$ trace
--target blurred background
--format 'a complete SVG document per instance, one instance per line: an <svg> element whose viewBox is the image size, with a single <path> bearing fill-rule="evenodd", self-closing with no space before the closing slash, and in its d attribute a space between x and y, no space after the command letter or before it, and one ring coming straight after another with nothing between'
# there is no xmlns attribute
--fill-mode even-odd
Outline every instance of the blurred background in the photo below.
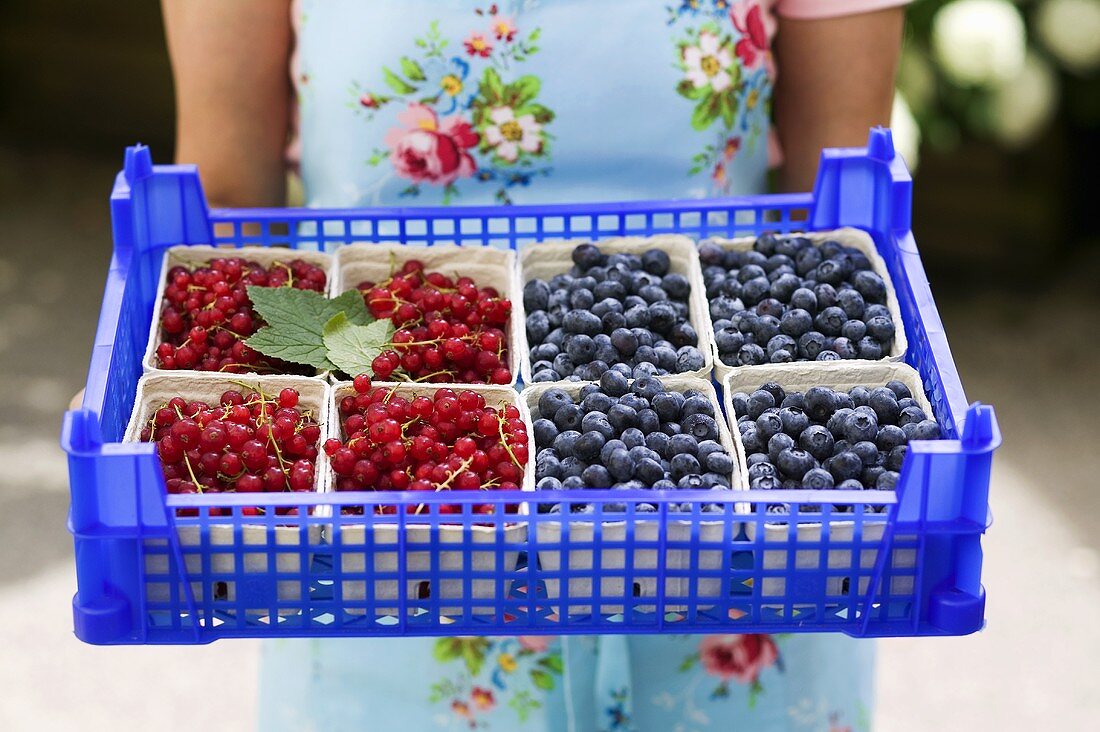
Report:
<svg viewBox="0 0 1100 732"><path fill-rule="evenodd" d="M1100 0L918 0L911 5L894 112L895 137L916 175L914 228L968 395L996 406L1006 442L995 463L992 497L995 526L985 541L988 629L972 638L881 641L875 726L882 730L1087 729L1100 717L1099 628L1091 621L1100 602L1100 461L1096 447L1100 342L1100 240L1094 176L1100 163ZM0 729L241 729L253 726L258 644L231 641L198 648L93 648L71 635L72 546L64 524L68 501L66 464L57 444L60 416L70 396L82 386L111 245L107 198L124 146L138 140L151 144L156 161L169 162L174 144L171 81L157 3L57 0L47 3L4 3L0 16L0 403L0 606Z"/></svg>

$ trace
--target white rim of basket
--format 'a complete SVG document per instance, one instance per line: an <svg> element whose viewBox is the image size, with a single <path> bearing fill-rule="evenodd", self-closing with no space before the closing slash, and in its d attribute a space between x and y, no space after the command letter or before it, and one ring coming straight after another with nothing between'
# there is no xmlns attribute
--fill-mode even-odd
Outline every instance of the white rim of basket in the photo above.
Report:
<svg viewBox="0 0 1100 732"><path fill-rule="evenodd" d="M744 472L737 446L726 419L722 415L722 405L711 382L694 376L676 375L667 377L661 382L668 390L683 392L694 388L709 398L715 410L715 421L718 427L719 443L733 459L734 469L730 476L731 490L738 490L739 480ZM559 388L575 398L583 387L597 382L547 382L529 386L521 393L520 408L528 422L532 424L532 442L533 438L533 410L537 405L538 398L550 388ZM524 489L537 494L533 468L525 478L530 485ZM596 524L596 519L570 519L569 524ZM636 513L634 523L659 520L656 517L648 518ZM618 525L628 523L624 520L606 520L599 522L603 525ZM696 522L670 515L669 519L686 525ZM539 526L555 527L555 522L540 522ZM709 521L702 519L701 524L719 524L725 521ZM537 447L532 456L537 459ZM739 503L735 504L734 509L736 514ZM534 503L542 502L531 498Z"/></svg>
<svg viewBox="0 0 1100 732"><path fill-rule="evenodd" d="M505 385L462 385L397 382L393 383L374 383L371 387L395 389L394 393L400 395L427 396L447 387L457 391L473 391L486 397L487 405L490 395L518 408L528 432L529 458L523 469L523 476L519 485L521 491L527 491L527 475L533 472L533 456L530 447L533 443L533 427L523 408L520 393L513 388ZM343 381L332 386L329 391L328 417L328 430L322 434L322 440L334 438L343 440L339 414L339 402L346 396L357 394L353 382ZM529 501L521 501L517 509L515 522L505 522L502 529L507 533L526 528L527 522L519 518L528 515ZM464 531L466 527L461 524L441 524L437 525L441 531L454 532ZM431 523L417 523L414 518L405 518L405 528L431 528ZM332 504L318 507L318 515L332 519L334 511ZM326 469L328 473L330 490L336 492L336 479L330 464L326 463ZM496 532L495 526L475 526L468 527L478 533ZM333 524L327 524L322 534L325 541L332 544L332 537L329 533ZM365 528L365 524L345 524L341 531L351 528ZM374 529L383 528L391 524L371 524Z"/></svg>
<svg viewBox="0 0 1100 732"><path fill-rule="evenodd" d="M919 373L905 363L889 361L847 361L823 362L811 361L777 365L746 366L734 368L722 381L724 404L727 420L738 454L737 458L744 467L740 482L734 490L749 490L747 456L737 424L737 418L732 401L732 394L745 391L740 385L754 385L753 390L770 381L777 383L785 389L804 392L815 385L845 391L856 386L871 388L883 386L890 380L900 381L908 387L914 399L930 418L934 419L931 403L926 396ZM805 528L819 530L822 523L798 522L799 531ZM739 503L736 507L739 513L752 514L751 504ZM845 520L829 521L830 526L851 526L855 521ZM776 525L788 526L789 522L780 522L776 524L764 524L769 529ZM865 524L879 522L864 520ZM755 522L749 522L750 529Z"/></svg>
<svg viewBox="0 0 1100 732"><path fill-rule="evenodd" d="M177 265L193 267L207 264L214 258L233 257L254 261L266 266L278 261L299 259L324 268L326 275L326 288L321 294L327 295L333 276L333 261L331 256L322 252L278 247L247 246L238 248L203 245L177 245L167 249L163 256L145 353L142 363L145 374L206 374L221 373L179 369L169 370L157 367L156 348L161 343L160 318L163 309L168 270ZM249 372L240 375L249 377L272 375ZM328 372L320 371L313 377L324 377Z"/></svg>
<svg viewBox="0 0 1100 732"><path fill-rule="evenodd" d="M315 409L316 419L321 429L317 444L318 454L314 464L314 489L309 493L322 494L330 490L328 458L322 447L329 424L330 386L322 377L242 374L238 377L187 371L151 373L139 378L134 406L122 442L138 442L141 428L152 416L154 399L167 401L158 391L179 383L185 389L190 385L197 390L189 397L180 391L172 393L190 400L197 399L211 403L219 398L222 392L232 389L242 390L240 383L257 385L268 395L288 387L297 389L299 393L299 404ZM274 530L301 532L301 526L274 526ZM322 516L324 505L316 505L313 517ZM267 529L269 525L248 523L241 526ZM214 523L212 517L208 526L234 526L235 524ZM322 524L307 524L309 530Z"/></svg>
<svg viewBox="0 0 1100 732"><path fill-rule="evenodd" d="M499 270L499 282L486 282L484 276L476 277L465 272L452 273L461 276L470 276L478 287L493 286L512 304L509 322L504 329L508 343L508 366L512 377L510 383L501 385L477 383L471 384L457 382L451 385L455 387L515 386L520 370L518 326L522 324L522 298L517 288L514 251L488 246L455 245L441 244L428 246L358 243L338 247L333 257L332 277L329 282L329 296L333 298L356 288L357 283L344 282L347 269L384 257L387 270L391 261L399 265L411 259L419 259L425 262L427 271L441 271L441 267L459 265L488 271ZM333 384L342 381L332 374ZM408 383L378 381L379 384ZM442 257L445 263L433 264ZM455 265L449 263L454 258Z"/></svg>
<svg viewBox="0 0 1100 732"><path fill-rule="evenodd" d="M649 237L616 237L594 241L586 240L553 240L525 245L520 251L516 266L517 299L513 304L513 313L518 315L518 336L521 340L520 359L522 378L525 385L533 386L529 345L525 327L526 314L522 299L523 288L528 280L529 261L533 251L569 254L579 244L590 243L606 253L642 253L650 249L657 248L684 258L684 271L680 271L674 260L669 272L682 274L687 278L690 286L688 301L688 321L696 331L699 349L704 359L704 367L698 370L656 377L663 381L676 377L695 377L708 380L714 365L713 358L714 349L706 333L713 335L696 245L690 238L681 235L663 234ZM565 256L561 260L570 262L559 273L565 273L572 265L572 260ZM572 382L564 380L538 383L560 385Z"/></svg>
<svg viewBox="0 0 1100 732"><path fill-rule="evenodd" d="M808 239L817 247L826 240L835 240L846 246L858 249L868 257L874 272L882 277L886 287L886 306L895 325L895 332L890 354L880 359L848 359L847 362L877 363L903 362L908 345L895 288L885 262L871 238L865 231L847 226L830 231L791 232L782 236L787 237L801 236ZM716 335L708 306L705 325L708 341L711 347L716 379L721 383L731 370L744 367L727 365L721 359L715 339ZM731 238L711 237L700 241L699 244L710 243L727 250L746 251L752 250L756 236ZM785 367L791 364L763 364L759 366L772 366ZM809 363L809 361L797 361L792 364Z"/></svg>

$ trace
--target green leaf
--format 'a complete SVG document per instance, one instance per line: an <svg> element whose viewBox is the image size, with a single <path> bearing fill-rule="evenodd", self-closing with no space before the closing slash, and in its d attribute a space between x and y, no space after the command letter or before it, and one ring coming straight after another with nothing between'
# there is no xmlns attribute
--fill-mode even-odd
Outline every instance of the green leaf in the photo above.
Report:
<svg viewBox="0 0 1100 732"><path fill-rule="evenodd" d="M504 91L504 87L499 75L495 69L488 67L485 71L479 84L480 95L490 104L499 104L503 99Z"/></svg>
<svg viewBox="0 0 1100 732"><path fill-rule="evenodd" d="M532 42L537 41L541 34L541 27L537 27L529 34L527 38L528 42Z"/></svg>
<svg viewBox="0 0 1100 732"><path fill-rule="evenodd" d="M508 87L509 96L514 96L513 106L516 107L522 106L530 102L537 96L541 86L541 83L538 77L531 75L525 75L518 79Z"/></svg>
<svg viewBox="0 0 1100 732"><path fill-rule="evenodd" d="M699 658L698 654L692 654L687 656L686 656L679 666L679 670L682 672L688 671L695 666Z"/></svg>
<svg viewBox="0 0 1100 732"><path fill-rule="evenodd" d="M706 96L709 91L709 87L695 87L693 83L685 79L680 82L677 86L677 92L682 96L690 100L696 101Z"/></svg>
<svg viewBox="0 0 1100 732"><path fill-rule="evenodd" d="M462 647L462 641L458 638L440 638L435 643L433 650L433 656L437 661L444 662L457 658L461 655Z"/></svg>
<svg viewBox="0 0 1100 732"><path fill-rule="evenodd" d="M717 117L719 112L718 108L719 102L718 95L711 94L697 105L693 113L691 123L693 128L700 131L707 129L714 121Z"/></svg>
<svg viewBox="0 0 1100 732"><path fill-rule="evenodd" d="M724 123L727 128L732 128L734 123L734 119L736 111L736 101L732 93L726 93L719 96L720 101L719 106L721 116Z"/></svg>
<svg viewBox="0 0 1100 732"><path fill-rule="evenodd" d="M541 104L529 104L516 111L517 117L526 114L530 114L534 117L535 121L541 124L546 124L550 122L554 119L554 112Z"/></svg>
<svg viewBox="0 0 1100 732"><path fill-rule="evenodd" d="M389 320L378 320L366 325L357 325L351 322L344 312L339 312L326 323L323 329L323 343L327 350L328 359L340 370L351 376L363 373L373 373L371 363L390 342L395 329Z"/></svg>
<svg viewBox="0 0 1100 732"><path fill-rule="evenodd" d="M545 656L538 661L538 665L542 666L555 673L560 674L563 672L563 662L561 656L556 653Z"/></svg>
<svg viewBox="0 0 1100 732"><path fill-rule="evenodd" d="M552 676L546 672L539 669L532 669L530 672L531 679L535 686L541 689L549 691L553 689L555 685Z"/></svg>
<svg viewBox="0 0 1100 732"><path fill-rule="evenodd" d="M409 84L388 68L383 67L383 74L386 84L398 94L404 95L412 93L416 91L416 87Z"/></svg>
<svg viewBox="0 0 1100 732"><path fill-rule="evenodd" d="M400 60L402 71L407 78L416 81L424 81L426 78L421 66L414 60L403 56Z"/></svg>
<svg viewBox="0 0 1100 732"><path fill-rule="evenodd" d="M345 308L351 308L355 319L362 320L348 293L336 299L329 299L317 292L286 287L275 288L248 286L247 292L255 310L268 324L244 342L251 347L267 356L331 371L333 364L327 359L323 336L323 327L332 317ZM358 300L362 300L358 293L352 292ZM366 308L360 304L363 312Z"/></svg>

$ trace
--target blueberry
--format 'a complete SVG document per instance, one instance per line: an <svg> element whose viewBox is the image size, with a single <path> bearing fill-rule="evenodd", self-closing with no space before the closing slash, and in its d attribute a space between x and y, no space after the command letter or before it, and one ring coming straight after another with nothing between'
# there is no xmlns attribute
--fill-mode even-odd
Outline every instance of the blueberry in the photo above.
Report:
<svg viewBox="0 0 1100 732"><path fill-rule="evenodd" d="M852 445L850 450L860 458L864 466L876 465L879 461L879 450L875 443L870 441L859 441Z"/></svg>
<svg viewBox="0 0 1100 732"><path fill-rule="evenodd" d="M572 292L570 296L570 307L575 310L591 310L596 300L595 296L591 290L585 289L579 289Z"/></svg>
<svg viewBox="0 0 1100 732"><path fill-rule="evenodd" d="M627 449L625 444L620 439L611 439L606 442L600 452L600 461L606 465L609 461L611 453L616 450L619 449L626 451Z"/></svg>
<svg viewBox="0 0 1100 732"><path fill-rule="evenodd" d="M783 432L797 439L810 425L810 419L801 408L793 407L781 407L779 413L783 427Z"/></svg>
<svg viewBox="0 0 1100 732"><path fill-rule="evenodd" d="M839 408L832 415L828 416L827 420L814 420L818 422L824 422L827 428L835 438L839 439L843 437L847 419L852 414L854 410L849 408Z"/></svg>
<svg viewBox="0 0 1100 732"><path fill-rule="evenodd" d="M875 486L877 480L880 475L886 472L886 468L881 465L871 465L869 466L865 466L860 476L860 482L865 486Z"/></svg>
<svg viewBox="0 0 1100 732"><path fill-rule="evenodd" d="M747 415L749 408L749 395L743 392L736 392L730 397L733 408L734 415L740 417Z"/></svg>
<svg viewBox="0 0 1100 732"><path fill-rule="evenodd" d="M538 401L538 408L539 414L543 417L552 419L560 407L574 404L573 399L563 390L559 388L550 388L541 394Z"/></svg>
<svg viewBox="0 0 1100 732"><path fill-rule="evenodd" d="M572 282L569 283L568 288L571 293L581 290L590 290L596 286L597 282L596 278L589 275L576 277Z"/></svg>
<svg viewBox="0 0 1100 732"><path fill-rule="evenodd" d="M586 420L593 413L605 413L615 402L612 397L600 390L602 386L592 385L596 387L594 392L583 397L581 405L588 413L585 418ZM601 375L601 382L603 377Z"/></svg>
<svg viewBox="0 0 1100 732"><path fill-rule="evenodd" d="M561 463L556 457L548 457L540 461L537 461L535 469L535 476L536 480L541 480L550 477L560 479L563 475Z"/></svg>
<svg viewBox="0 0 1100 732"><path fill-rule="evenodd" d="M867 407L859 407L849 416L844 426L844 436L849 442L854 443L862 441L872 441L876 438L878 430L878 421L874 411Z"/></svg>
<svg viewBox="0 0 1100 732"><path fill-rule="evenodd" d="M631 427L623 430L620 438L628 450L632 448L645 445L645 435L637 428Z"/></svg>
<svg viewBox="0 0 1100 732"><path fill-rule="evenodd" d="M899 400L912 398L912 394L907 386L902 382L895 380L891 380L884 386L893 392Z"/></svg>
<svg viewBox="0 0 1100 732"><path fill-rule="evenodd" d="M532 312L538 310L546 310L549 305L549 301L551 290L550 286L543 280L535 278L529 281L525 285L523 291L523 303L525 310Z"/></svg>
<svg viewBox="0 0 1100 732"><path fill-rule="evenodd" d="M833 451L834 456L843 452L849 451L851 447L851 443L845 439L839 439L834 442L834 446Z"/></svg>
<svg viewBox="0 0 1100 732"><path fill-rule="evenodd" d="M619 397L626 393L629 389L629 384L627 378L617 371L612 370L608 370L601 375L599 380L601 389L605 394L611 397Z"/></svg>
<svg viewBox="0 0 1100 732"><path fill-rule="evenodd" d="M678 481L684 476L690 474L698 474L701 467L697 458L693 455L685 453L674 454L670 461L670 472L672 479Z"/></svg>
<svg viewBox="0 0 1100 732"><path fill-rule="evenodd" d="M553 360L553 370L561 374L567 375L573 373L576 367L576 365L570 356L566 353L561 353Z"/></svg>
<svg viewBox="0 0 1100 732"><path fill-rule="evenodd" d="M633 474L633 463L626 449L614 449L606 462L607 469L614 478L621 481L629 480Z"/></svg>
<svg viewBox="0 0 1100 732"><path fill-rule="evenodd" d="M872 390L864 403L874 411L880 424L894 424L898 419L900 410L897 402L897 398L893 391L884 387L879 387Z"/></svg>
<svg viewBox="0 0 1100 732"><path fill-rule="evenodd" d="M651 401L652 407L656 412L662 421L666 422L671 421L678 420L681 414L681 410L685 401L683 395L676 392L669 392L665 391L653 396Z"/></svg>
<svg viewBox="0 0 1100 732"><path fill-rule="evenodd" d="M640 345L633 358L633 362L636 364L647 363L654 363L656 359L656 353L654 348L650 345Z"/></svg>
<svg viewBox="0 0 1100 732"><path fill-rule="evenodd" d="M832 489L835 485L835 481L831 473L824 469L815 467L805 472L801 479L802 485L807 488L812 489Z"/></svg>
<svg viewBox="0 0 1100 732"><path fill-rule="evenodd" d="M582 472L587 466L584 462L572 456L567 456L562 458L561 463L563 482L571 477L579 478Z"/></svg>
<svg viewBox="0 0 1100 732"><path fill-rule="evenodd" d="M863 296L857 291L853 289L844 289L837 292L837 304L845 313L849 319L860 319L864 316L865 308L865 304Z"/></svg>
<svg viewBox="0 0 1100 732"><path fill-rule="evenodd" d="M558 435L559 431L553 421L545 418L539 418L533 422L533 430L537 447L545 447L551 444Z"/></svg>
<svg viewBox="0 0 1100 732"><path fill-rule="evenodd" d="M789 447L779 452L777 462L780 471L787 476L800 481L806 473L816 467L817 462L809 453L799 448Z"/></svg>
<svg viewBox="0 0 1100 732"><path fill-rule="evenodd" d="M882 344L870 336L866 336L859 340L856 346L860 358L871 360L879 360L886 354Z"/></svg>
<svg viewBox="0 0 1100 732"><path fill-rule="evenodd" d="M834 438L831 432L823 426L814 425L805 429L798 438L798 445L818 460L823 460L833 455Z"/></svg>
<svg viewBox="0 0 1100 732"><path fill-rule="evenodd" d="M818 310L820 311L837 304L837 291L831 284L821 283L814 287L814 294L816 298Z"/></svg>
<svg viewBox="0 0 1100 732"><path fill-rule="evenodd" d="M774 298L782 303L786 303L790 301L795 292L801 288L802 280L797 276L793 274L782 274L770 285L769 294Z"/></svg>
<svg viewBox="0 0 1100 732"><path fill-rule="evenodd" d="M677 488L682 489L690 489L688 490L701 489L707 487L704 483L702 476L698 474L688 474L681 477L677 482ZM682 506L688 505L690 504L682 504Z"/></svg>
<svg viewBox="0 0 1100 732"><path fill-rule="evenodd" d="M754 424L753 426L741 433L742 443L747 454L758 453L762 453L766 448L766 440L758 433Z"/></svg>
<svg viewBox="0 0 1100 732"><path fill-rule="evenodd" d="M901 445L894 448L888 452L882 466L888 470L900 472L908 449L906 445Z"/></svg>
<svg viewBox="0 0 1100 732"><path fill-rule="evenodd" d="M663 478L665 474L664 469L660 463L649 458L643 458L638 460L634 468L634 473L640 481L644 483L647 487L652 485Z"/></svg>
<svg viewBox="0 0 1100 732"><path fill-rule="evenodd" d="M781 432L771 436L768 440L767 445L767 453L770 461L778 464L778 458L781 452L795 446L795 440L786 434Z"/></svg>
<svg viewBox="0 0 1100 732"><path fill-rule="evenodd" d="M573 454L580 459L588 463L592 463L596 461L600 454L600 452L607 440L606 436L596 431L590 431L582 434L576 441L573 447Z"/></svg>
<svg viewBox="0 0 1100 732"><path fill-rule="evenodd" d="M694 414L704 414L713 417L715 416L715 410L713 405L707 397L696 394L685 399L681 408L680 417L684 419Z"/></svg>
<svg viewBox="0 0 1100 732"><path fill-rule="evenodd" d="M660 276L667 274L670 266L670 259L667 253L658 249L651 249L642 254L641 259L642 268L648 273Z"/></svg>
<svg viewBox="0 0 1100 732"><path fill-rule="evenodd" d="M799 308L789 310L781 317L779 326L780 332L793 338L798 338L812 330L813 324L813 318L807 310Z"/></svg>
<svg viewBox="0 0 1100 732"><path fill-rule="evenodd" d="M760 365L768 362L768 358L764 349L760 346L754 343L747 343L738 350L737 357L741 365Z"/></svg>
<svg viewBox="0 0 1100 732"><path fill-rule="evenodd" d="M829 258L821 262L812 273L813 278L819 282L834 286L839 285L843 280L845 276L843 263L839 259Z"/></svg>
<svg viewBox="0 0 1100 732"><path fill-rule="evenodd" d="M677 356L676 369L678 373L702 370L705 365L705 359L702 353L698 348L691 346L683 346L677 350Z"/></svg>
<svg viewBox="0 0 1100 732"><path fill-rule="evenodd" d="M871 318L866 321L868 335L873 338L882 343L887 343L893 340L895 332L894 324L891 318L883 316L877 316Z"/></svg>
<svg viewBox="0 0 1100 732"><path fill-rule="evenodd" d="M888 470L880 474L877 478L875 484L875 488L881 490L895 490L899 479L901 475L896 471Z"/></svg>
<svg viewBox="0 0 1100 732"><path fill-rule="evenodd" d="M862 321L857 319L853 319L845 322L841 328L841 335L850 341L857 343L866 336L866 324Z"/></svg>
<svg viewBox="0 0 1100 732"><path fill-rule="evenodd" d="M580 428L584 413L583 409L580 406L572 404L566 404L558 408L554 415L553 421L560 431L577 430Z"/></svg>
<svg viewBox="0 0 1100 732"><path fill-rule="evenodd" d="M743 282L741 300L745 304L751 306L756 304L770 294L771 282L764 276L760 276Z"/></svg>
<svg viewBox="0 0 1100 732"><path fill-rule="evenodd" d="M702 463L707 471L724 475L728 475L732 473L734 469L734 461L732 456L720 448L718 451L707 453L703 459Z"/></svg>
<svg viewBox="0 0 1100 732"><path fill-rule="evenodd" d="M886 286L882 277L871 271L862 271L856 272L852 279L852 284L855 290L867 300L873 303L881 303L885 302L886 296Z"/></svg>
<svg viewBox="0 0 1100 732"><path fill-rule="evenodd" d="M941 432L939 426L934 420L926 419L915 426L912 439L919 440L934 440L941 438Z"/></svg>
<svg viewBox="0 0 1100 732"><path fill-rule="evenodd" d="M804 395L805 403L805 410L811 420L818 423L824 423L836 409L837 402L835 393L830 388L814 386L807 390Z"/></svg>
<svg viewBox="0 0 1100 732"><path fill-rule="evenodd" d="M777 411L771 410L760 415L756 420L756 427L761 439L769 439L774 435L781 433L783 429L782 421Z"/></svg>
<svg viewBox="0 0 1100 732"><path fill-rule="evenodd" d="M779 333L780 321L776 317L769 315L760 315L755 322L753 330L753 334L757 343L766 344Z"/></svg>
<svg viewBox="0 0 1100 732"><path fill-rule="evenodd" d="M587 310L578 310L574 309L567 312L563 318L562 324L564 329L568 332L583 334L593 336L601 332L602 328L602 322L600 318L593 313Z"/></svg>
<svg viewBox="0 0 1100 732"><path fill-rule="evenodd" d="M814 322L817 330L827 336L836 336L840 335L843 324L846 322L847 318L843 310L835 306L824 308L816 317Z"/></svg>
<svg viewBox="0 0 1100 732"><path fill-rule="evenodd" d="M750 488L754 490L761 490L776 489L780 487L781 483L777 477L773 475L774 476L763 476L750 480Z"/></svg>
<svg viewBox="0 0 1100 732"><path fill-rule="evenodd" d="M653 451L661 458L667 458L669 452L669 448L671 437L660 431L654 431L646 433L645 440L646 447Z"/></svg>
<svg viewBox="0 0 1100 732"><path fill-rule="evenodd" d="M630 388L631 392L636 395L649 400L664 390L662 384L655 377L644 377L635 380Z"/></svg>
<svg viewBox="0 0 1100 732"><path fill-rule="evenodd" d="M531 342L540 343L546 338L550 331L551 327L548 315L545 311L537 310L527 315L526 322L526 328L528 337Z"/></svg>
<svg viewBox="0 0 1100 732"><path fill-rule="evenodd" d="M638 410L646 409L650 407L649 401L639 395L629 392L618 399L620 405L629 407L637 412Z"/></svg>
<svg viewBox="0 0 1100 732"><path fill-rule="evenodd" d="M730 480L728 476L715 472L707 471L702 476L702 487L713 489L727 489L731 488ZM706 511L706 506L703 510Z"/></svg>
<svg viewBox="0 0 1100 732"><path fill-rule="evenodd" d="M762 477L776 477L779 471L774 464L766 461L762 461L750 465L747 471L748 479L752 481Z"/></svg>
<svg viewBox="0 0 1100 732"><path fill-rule="evenodd" d="M917 406L909 406L900 410L897 420L898 426L904 427L909 424L917 424L927 419L927 416L921 408Z"/></svg>
<svg viewBox="0 0 1100 732"><path fill-rule="evenodd" d="M758 389L749 396L748 401L747 409L744 413L754 420L758 418L766 410L775 407L776 403L774 395L770 392L764 389Z"/></svg>
<svg viewBox="0 0 1100 732"><path fill-rule="evenodd" d="M675 482L667 478L663 478L653 483L653 490L671 490L677 487Z"/></svg>
<svg viewBox="0 0 1100 732"><path fill-rule="evenodd" d="M579 457L575 454L577 442L581 435L577 430L570 429L561 431L557 437L553 440L552 446L561 456L566 457L570 456Z"/></svg>
<svg viewBox="0 0 1100 732"><path fill-rule="evenodd" d="M588 335L578 334L569 338L567 342L566 351L575 364L582 364L590 362L595 357L596 345L592 338Z"/></svg>
<svg viewBox="0 0 1100 732"><path fill-rule="evenodd" d="M753 250L764 255L769 256L775 252L780 240L778 236L772 232L764 232L757 237L753 245Z"/></svg>
<svg viewBox="0 0 1100 732"><path fill-rule="evenodd" d="M661 287L665 290L669 297L676 300L685 301L688 299L690 292L690 284L688 280L684 275L677 273L671 273L664 276L661 283Z"/></svg>
<svg viewBox="0 0 1100 732"><path fill-rule="evenodd" d="M744 309L744 305L739 298L727 297L719 297L711 300L709 308L712 319L730 318L736 313Z"/></svg>
<svg viewBox="0 0 1100 732"><path fill-rule="evenodd" d="M859 356L859 352L855 344L842 336L835 338L832 350L837 353L841 359L854 359Z"/></svg>
<svg viewBox="0 0 1100 732"><path fill-rule="evenodd" d="M588 243L584 243L579 245L572 250L572 262L583 270L587 270L592 267L603 265L606 261L606 258L595 245Z"/></svg>
<svg viewBox="0 0 1100 732"><path fill-rule="evenodd" d="M879 428L878 434L875 440L877 447L881 450L888 452L899 445L905 444L906 440L905 434L902 428L889 424Z"/></svg>
<svg viewBox="0 0 1100 732"><path fill-rule="evenodd" d="M531 379L532 383L547 383L561 380L562 376L551 368L534 373Z"/></svg>
<svg viewBox="0 0 1100 732"><path fill-rule="evenodd" d="M661 429L665 433L670 436L681 434L683 431L680 424L675 422L670 422L662 425Z"/></svg>
<svg viewBox="0 0 1100 732"><path fill-rule="evenodd" d="M601 465L596 464L587 466L582 472L580 476L586 487L593 488L605 488L610 486L613 481L608 469Z"/></svg>
<svg viewBox="0 0 1100 732"><path fill-rule="evenodd" d="M845 451L831 458L828 462L829 465L828 470L838 482L859 477L863 469L863 464L858 455L850 451Z"/></svg>
<svg viewBox="0 0 1100 732"><path fill-rule="evenodd" d="M717 440L718 436L718 429L717 424L714 418L708 415L702 414L693 414L684 419L681 426L684 433L690 434L698 440Z"/></svg>
<svg viewBox="0 0 1100 732"><path fill-rule="evenodd" d="M800 357L810 360L814 360L825 349L826 339L822 333L815 331L809 331L798 338L798 352Z"/></svg>
<svg viewBox="0 0 1100 732"><path fill-rule="evenodd" d="M637 411L637 421L638 427L644 434L648 435L656 432L660 430L661 420L654 410L646 408Z"/></svg>
<svg viewBox="0 0 1100 732"><path fill-rule="evenodd" d="M836 487L837 490L863 490L866 489L857 477L846 479L840 482ZM850 512L852 508L851 504L843 504L836 507L839 512Z"/></svg>
<svg viewBox="0 0 1100 732"><path fill-rule="evenodd" d="M657 513L657 508L653 504L647 503L637 503L634 508L636 513Z"/></svg>
<svg viewBox="0 0 1100 732"><path fill-rule="evenodd" d="M670 457L680 454L688 454L693 456L697 455L698 447L698 442L693 436L686 434L673 435L669 440L668 453Z"/></svg>
<svg viewBox="0 0 1100 732"><path fill-rule="evenodd" d="M551 476L546 476L538 481L536 485L536 490L562 490L562 483L558 478Z"/></svg>
<svg viewBox="0 0 1100 732"><path fill-rule="evenodd" d="M711 265L719 265L723 262L724 251L721 247L712 242L703 242L699 244L698 253L701 261L704 266Z"/></svg>
<svg viewBox="0 0 1100 732"><path fill-rule="evenodd" d="M685 346L697 346L698 342L698 336L693 326L685 321L674 325L669 333L669 337L673 345L678 348Z"/></svg>
<svg viewBox="0 0 1100 732"><path fill-rule="evenodd" d="M816 361L832 361L841 360L841 356L836 351L830 350L823 350L817 355Z"/></svg>
<svg viewBox="0 0 1100 732"><path fill-rule="evenodd" d="M779 319L786 311L786 307L778 300L770 297L762 300L755 307L756 313L761 316L768 315Z"/></svg>
<svg viewBox="0 0 1100 732"><path fill-rule="evenodd" d="M885 305L877 304L870 304L866 307L863 319L866 321L875 317L885 317L890 318L892 317L889 310Z"/></svg>

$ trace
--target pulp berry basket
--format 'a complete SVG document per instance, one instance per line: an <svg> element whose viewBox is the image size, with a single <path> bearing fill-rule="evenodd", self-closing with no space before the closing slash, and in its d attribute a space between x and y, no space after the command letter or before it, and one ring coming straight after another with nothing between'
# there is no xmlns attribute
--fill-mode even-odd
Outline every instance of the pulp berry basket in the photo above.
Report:
<svg viewBox="0 0 1100 732"><path fill-rule="evenodd" d="M69 462L78 587L73 603L75 634L86 642L101 644L203 643L226 637L416 636L623 633L840 632L853 636L961 635L979 630L984 622L981 537L989 523L988 498L991 458L1001 439L992 408L977 404L968 407L910 228L911 180L887 130L875 129L866 148L824 150L814 193L707 200L470 208L276 209L209 210L194 166L153 166L146 147L129 148L111 197L115 244L82 408L66 413L61 437ZM870 234L895 284L908 345L904 360L916 370L946 439L911 443L896 491L565 491L554 495L561 512L508 514L504 510L532 497L517 491L168 495L152 444L122 441L140 378L164 251L174 245L277 246L329 252L349 243L486 246L517 249L550 240L681 234L695 239L847 227ZM242 557L214 568L204 551L213 527L230 525L238 534L258 522L241 509L256 505L299 509L263 512L269 534L290 527L307 537L320 527L322 543L248 545L269 555L266 572L247 571ZM330 538L351 528L397 536L396 553L461 551L468 561L444 565L436 559L410 577L407 563L347 562L343 552L370 553L371 542L350 548ZM200 582L234 583L234 598L193 590L194 546L181 547L180 533L199 536ZM814 525L814 531L792 531L769 545L767 505L789 504L788 526ZM598 525L623 522L623 532L571 531L570 503L591 504L585 517ZM590 553L593 562L540 564L539 556ZM550 599L547 586L583 588L590 596ZM376 506L417 506L415 522L404 512L380 516ZM638 583L635 556L657 557ZM396 597L374 597L369 587L397 586ZM366 597L344 597L345 586L367 587ZM624 560L606 567L598 558L621 552ZM510 540L517 520L526 528L518 545ZM498 508L488 515L474 510L487 502ZM849 564L811 559L850 556ZM635 510L641 502L656 506L656 513ZM285 551L305 561L280 562ZM453 588L445 599L431 587ZM303 591L279 593L289 582ZM146 591L154 581L168 593ZM913 561L889 562L900 552Z"/></svg>

